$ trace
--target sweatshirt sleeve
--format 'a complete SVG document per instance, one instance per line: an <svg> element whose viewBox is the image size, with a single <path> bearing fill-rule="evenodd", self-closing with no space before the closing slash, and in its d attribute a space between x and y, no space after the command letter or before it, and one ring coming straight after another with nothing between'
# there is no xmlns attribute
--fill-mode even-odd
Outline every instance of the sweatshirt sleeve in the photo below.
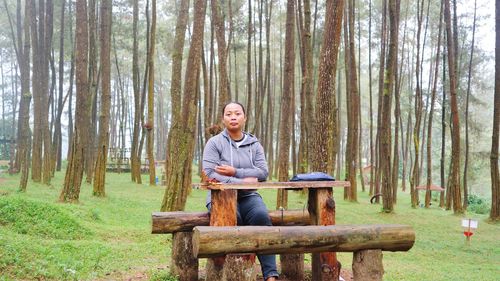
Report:
<svg viewBox="0 0 500 281"><path fill-rule="evenodd" d="M241 178L227 176L219 174L214 170L216 166L220 165L221 161L220 156L220 152L217 147L212 137L206 144L204 149L203 154L202 168L208 178L217 180L218 182L225 183L237 183L242 182Z"/></svg>
<svg viewBox="0 0 500 281"><path fill-rule="evenodd" d="M252 150L249 152L252 154L255 149L255 157L252 157L252 168L237 168L235 176L238 178L253 177L257 178L260 181L266 181L268 176L268 169L267 162L265 158L264 150L261 144L257 142L251 146Z"/></svg>

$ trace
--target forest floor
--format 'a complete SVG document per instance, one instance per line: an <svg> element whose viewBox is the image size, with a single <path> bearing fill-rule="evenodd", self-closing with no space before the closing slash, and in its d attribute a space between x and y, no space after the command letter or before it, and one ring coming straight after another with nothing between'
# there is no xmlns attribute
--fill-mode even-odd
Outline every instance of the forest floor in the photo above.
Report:
<svg viewBox="0 0 500 281"><path fill-rule="evenodd" d="M92 197L92 185L82 184L79 204L63 204L57 202L64 176L64 172L57 172L50 186L30 182L25 193L18 192L19 176L0 175L4 179L0 184L0 280L157 280L172 281L177 279L169 275L171 235L151 235L151 212L159 210L164 192L164 187L152 187L148 185L131 183L129 174L107 174L106 198ZM337 224L372 224L379 223L412 225L417 233L414 247L408 252L384 252L383 260L385 273L383 280L497 280L500 275L500 225L488 222L487 215L480 215L470 212L465 215L454 215L452 211L441 210L435 201L431 208L410 208L409 192L399 192L394 214L381 213L381 204L370 204L367 192L362 192L360 187L357 203L343 201L343 189L335 189ZM186 211L204 211L205 192L194 188L188 198ZM466 243L461 225L462 218L471 218L479 220L479 226L470 243ZM299 192L289 192L289 209L302 209L306 207L307 198ZM348 281L353 253L339 253L338 257L344 268L343 278ZM261 193L268 207L274 209L276 191L266 190ZM306 266L310 268L311 256L306 254L305 258ZM201 259L200 272L202 276L205 261ZM147 176L143 176L143 181L147 183Z"/></svg>

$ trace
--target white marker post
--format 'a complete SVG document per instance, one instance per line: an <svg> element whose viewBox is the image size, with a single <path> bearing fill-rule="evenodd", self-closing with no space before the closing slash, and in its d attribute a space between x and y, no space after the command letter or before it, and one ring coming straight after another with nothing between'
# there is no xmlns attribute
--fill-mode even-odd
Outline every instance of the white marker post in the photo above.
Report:
<svg viewBox="0 0 500 281"><path fill-rule="evenodd" d="M477 220L469 219L462 219L462 227L464 227L464 232L463 232L466 238L467 243L470 244L470 238L473 234L473 230L478 228L478 222Z"/></svg>

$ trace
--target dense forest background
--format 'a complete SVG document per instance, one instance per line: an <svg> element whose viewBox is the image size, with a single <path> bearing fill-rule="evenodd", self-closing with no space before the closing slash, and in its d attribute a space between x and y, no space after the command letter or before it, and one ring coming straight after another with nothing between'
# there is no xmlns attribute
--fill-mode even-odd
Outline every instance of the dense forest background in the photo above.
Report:
<svg viewBox="0 0 500 281"><path fill-rule="evenodd" d="M384 203L383 209L390 212L397 201L397 191L412 192L412 205L435 203L459 213L464 212L471 196L491 201L491 218L498 218L498 188L490 170L490 162L499 157L492 152L493 119L495 76L495 26L492 1L433 1L367 0L323 1L296 0L282 1L194 0L162 1L114 0L40 1L2 0L0 19L0 63L1 85L0 160L8 161L10 173L22 173L20 189L26 190L29 180L49 184L55 170L66 169L66 180L60 196L60 201L77 202L82 180L94 184L93 195L105 196L105 171L131 171L131 181L142 183L141 169L148 171L148 182L154 186L162 175L167 188L161 209L183 209L193 174L198 174L203 145L220 122L221 106L232 99L246 105L248 121L246 130L257 136L264 145L272 176L284 181L293 174L311 171L323 171L350 181L353 188L344 194L347 200L357 201L357 189L368 192ZM419 201L417 186L425 185L426 198ZM442 186L446 192L431 194L431 185Z"/></svg>

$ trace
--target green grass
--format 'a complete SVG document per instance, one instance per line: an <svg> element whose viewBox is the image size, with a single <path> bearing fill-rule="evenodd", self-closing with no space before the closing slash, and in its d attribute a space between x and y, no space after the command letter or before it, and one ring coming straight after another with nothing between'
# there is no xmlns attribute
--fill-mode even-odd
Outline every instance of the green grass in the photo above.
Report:
<svg viewBox="0 0 500 281"><path fill-rule="evenodd" d="M164 188L131 184L129 174L107 174L106 198L93 198L91 185L83 184L79 204L63 204L57 202L64 174L57 172L51 187L30 182L26 193L17 192L19 176L2 175L6 180L0 182L0 280L123 280L140 273L153 280L176 280L167 274L167 267L170 261L170 235L150 235L151 224L150 213L158 210L162 200ZM394 214L381 213L381 205L371 205L367 194L359 192L359 203L351 203L343 201L342 189L335 189L334 194L337 205L337 224L350 224L397 223L413 225L416 232L416 243L409 252L384 252L385 280L500 280L500 225L487 223L487 215L473 214L458 216L438 208L436 203L429 209L410 209L408 193L400 193ZM465 217L479 219L479 228L473 236L470 244L465 243L460 221ZM204 211L205 191L193 190L187 202L187 211ZM306 198L297 192L290 192L290 208L305 208ZM269 208L275 207L275 191L266 190L261 192ZM351 268L352 253L338 253L344 268Z"/></svg>

